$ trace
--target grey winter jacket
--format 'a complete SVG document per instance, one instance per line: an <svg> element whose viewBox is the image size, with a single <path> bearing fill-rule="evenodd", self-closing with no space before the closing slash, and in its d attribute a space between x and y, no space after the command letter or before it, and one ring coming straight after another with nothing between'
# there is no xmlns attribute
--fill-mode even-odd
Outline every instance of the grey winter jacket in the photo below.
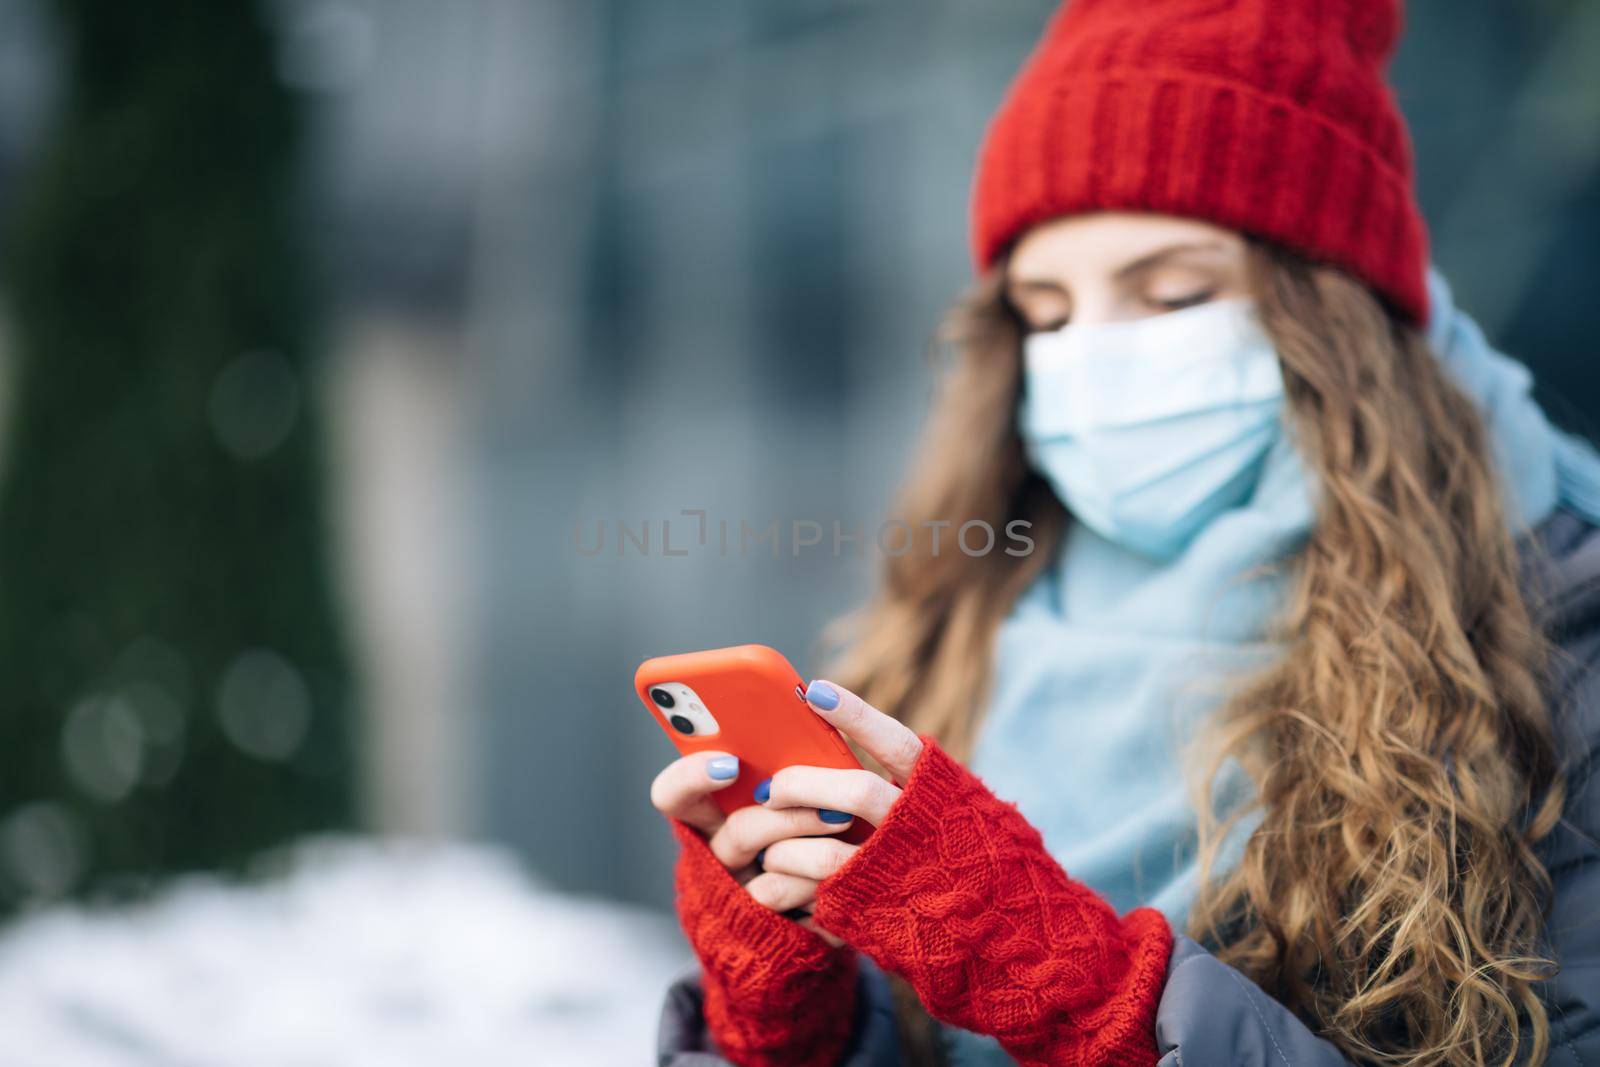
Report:
<svg viewBox="0 0 1600 1067"><path fill-rule="evenodd" d="M1564 820L1539 848L1554 882L1554 899L1548 919L1549 947L1561 970L1541 990L1552 1021L1551 1065L1600 1067L1600 784L1592 766L1600 757L1600 638L1600 529L1567 511L1558 511L1537 529L1522 554L1528 585L1542 602L1545 626L1561 649L1552 698L1567 757L1569 799ZM1156 1035L1161 1067L1236 1065L1243 1067L1334 1067L1348 1063L1339 1052L1243 975L1188 938L1177 936L1157 1014ZM840 1067L899 1067L902 1061L887 979L862 959L854 1034ZM727 1067L708 1041L701 1016L699 976L691 974L671 987L663 1013L658 1046L660 1067Z"/></svg>

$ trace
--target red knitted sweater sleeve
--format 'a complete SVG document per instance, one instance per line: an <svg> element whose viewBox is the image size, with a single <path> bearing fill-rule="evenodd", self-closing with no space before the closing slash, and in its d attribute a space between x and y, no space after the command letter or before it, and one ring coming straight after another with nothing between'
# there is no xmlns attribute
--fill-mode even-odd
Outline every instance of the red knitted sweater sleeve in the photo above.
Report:
<svg viewBox="0 0 1600 1067"><path fill-rule="evenodd" d="M706 1028L720 1053L740 1067L833 1067L841 1058L852 1031L857 973L854 952L847 947L832 947L815 933L757 903L715 857L705 839L686 823L671 821L681 847L676 873L677 907L683 929L702 966Z"/></svg>
<svg viewBox="0 0 1600 1067"><path fill-rule="evenodd" d="M1171 931L1160 912L1141 907L1120 918L1095 892L1069 878L1047 852L1036 829L927 737L925 748L884 823L843 867L819 885L815 916L819 924L909 982L934 1018L995 1037L1022 1065L1153 1065L1158 1061L1153 1022L1172 945Z"/></svg>

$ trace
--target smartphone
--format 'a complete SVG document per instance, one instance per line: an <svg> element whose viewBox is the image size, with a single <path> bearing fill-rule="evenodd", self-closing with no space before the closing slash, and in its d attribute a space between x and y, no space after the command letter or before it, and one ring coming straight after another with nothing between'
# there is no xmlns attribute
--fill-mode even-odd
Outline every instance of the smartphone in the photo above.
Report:
<svg viewBox="0 0 1600 1067"><path fill-rule="evenodd" d="M753 788L786 766L803 765L857 770L863 766L840 734L806 704L804 682L782 654L767 646L752 644L655 658L641 664L635 674L635 692L682 755L708 750L724 751L739 757L740 773L735 782L710 794L726 814L755 803ZM870 834L871 827L858 817L846 829L841 839L857 843Z"/></svg>

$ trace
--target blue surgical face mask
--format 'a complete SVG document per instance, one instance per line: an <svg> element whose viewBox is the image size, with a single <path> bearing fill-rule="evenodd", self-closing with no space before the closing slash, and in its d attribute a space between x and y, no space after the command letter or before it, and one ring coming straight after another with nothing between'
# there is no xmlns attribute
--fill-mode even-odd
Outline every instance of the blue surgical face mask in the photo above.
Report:
<svg viewBox="0 0 1600 1067"><path fill-rule="evenodd" d="M1024 393L1018 422L1030 461L1078 519L1109 540L1146 555L1164 559L1176 556L1215 516L1246 501L1256 482L1264 459L1282 427L1283 385L1278 357L1249 300L1223 300L1130 322L1080 325L1029 335L1024 342Z"/></svg>

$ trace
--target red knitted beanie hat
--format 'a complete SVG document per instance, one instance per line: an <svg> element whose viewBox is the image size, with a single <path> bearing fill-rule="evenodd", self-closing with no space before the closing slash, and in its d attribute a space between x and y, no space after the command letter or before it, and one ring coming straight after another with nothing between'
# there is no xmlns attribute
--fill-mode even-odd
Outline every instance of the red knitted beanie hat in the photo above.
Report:
<svg viewBox="0 0 1600 1067"><path fill-rule="evenodd" d="M1413 170L1408 133L1383 73L1401 30L1400 0L1071 0L1055 13L991 121L980 150L972 197L972 252L981 273L1030 226L1056 216L1102 210L1144 211L1195 218L1274 241L1352 272L1416 324L1427 322L1427 236L1413 193Z"/></svg>

